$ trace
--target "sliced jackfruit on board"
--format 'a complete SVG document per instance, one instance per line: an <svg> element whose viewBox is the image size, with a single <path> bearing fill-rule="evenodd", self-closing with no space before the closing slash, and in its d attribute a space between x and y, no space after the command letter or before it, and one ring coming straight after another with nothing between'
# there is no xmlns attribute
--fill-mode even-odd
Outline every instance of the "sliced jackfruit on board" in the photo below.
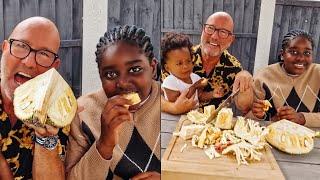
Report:
<svg viewBox="0 0 320 180"><path fill-rule="evenodd" d="M74 117L77 109L77 104L76 99L69 85L56 70L53 68L46 72L28 81L21 85L15 90L14 95L14 111L16 116L23 121L26 122L35 124L37 126L43 126L47 124L57 127L64 127L70 124Z"/></svg>
<svg viewBox="0 0 320 180"><path fill-rule="evenodd" d="M314 142L313 137L315 136L315 132L312 130L308 128L290 121L284 119L279 121L278 121L268 126L269 132L266 137L267 142L271 144L273 146L280 150L290 154L304 154L308 153L312 150L314 146Z"/></svg>
<svg viewBox="0 0 320 180"><path fill-rule="evenodd" d="M216 127L223 129L231 129L233 124L232 121L233 117L233 113L231 108L222 108L218 113L215 124Z"/></svg>

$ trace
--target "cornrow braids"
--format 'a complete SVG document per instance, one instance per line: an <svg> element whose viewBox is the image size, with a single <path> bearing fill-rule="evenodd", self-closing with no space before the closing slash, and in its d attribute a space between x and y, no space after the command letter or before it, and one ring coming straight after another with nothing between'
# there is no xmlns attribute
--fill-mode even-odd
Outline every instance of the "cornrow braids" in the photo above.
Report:
<svg viewBox="0 0 320 180"><path fill-rule="evenodd" d="M298 37L302 37L308 40L311 44L312 48L314 48L314 42L312 38L311 34L310 34L307 32L303 30L295 29L296 30L292 30L287 33L284 37L282 41L282 51L283 51L288 47L290 42L296 38ZM279 53L278 60L281 61L283 60L281 60L281 56Z"/></svg>
<svg viewBox="0 0 320 180"><path fill-rule="evenodd" d="M124 26L118 26L106 32L105 32L104 36L100 37L98 44L96 45L96 49L95 53L96 57L96 61L99 67L105 51L108 47L113 45L121 41L137 47L140 48L141 51L148 59L150 63L154 57L153 49L153 45L152 44L149 36L145 34L145 30L141 28L137 28L135 25L129 26L130 25L126 25Z"/></svg>
<svg viewBox="0 0 320 180"><path fill-rule="evenodd" d="M188 48L191 58L192 56L192 44L190 41L188 36L182 33L169 32L168 34L167 32L161 40L161 64L163 68L166 63L166 61L168 52L174 50L184 48Z"/></svg>

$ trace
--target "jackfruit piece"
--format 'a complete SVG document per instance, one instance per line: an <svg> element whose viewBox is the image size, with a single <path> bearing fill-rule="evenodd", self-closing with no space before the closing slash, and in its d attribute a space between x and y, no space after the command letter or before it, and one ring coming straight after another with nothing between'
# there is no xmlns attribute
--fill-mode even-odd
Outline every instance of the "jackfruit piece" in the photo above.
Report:
<svg viewBox="0 0 320 180"><path fill-rule="evenodd" d="M231 108L222 108L218 113L215 124L216 127L223 129L231 129L232 127L232 125L233 113Z"/></svg>
<svg viewBox="0 0 320 180"><path fill-rule="evenodd" d="M191 111L187 113L187 118L192 122L196 124L205 124L207 120L211 114L215 109L215 106L213 105L208 105L210 106L205 106L204 109L204 113L202 113L197 110L191 110Z"/></svg>
<svg viewBox="0 0 320 180"><path fill-rule="evenodd" d="M269 108L273 107L272 106L270 102L268 100L264 100L263 103L264 105L263 109L265 112L269 110Z"/></svg>
<svg viewBox="0 0 320 180"><path fill-rule="evenodd" d="M63 127L69 125L73 119L75 115L77 108L77 104L76 99L69 85L56 70L53 68L46 72L26 82L17 88L14 93L14 100L13 102L15 115L24 122L32 123L38 126L43 126L46 124L52 125L56 127Z"/></svg>
<svg viewBox="0 0 320 180"><path fill-rule="evenodd" d="M124 98L130 100L132 104L130 105L134 105L137 104L141 102L141 100L138 93L134 92L131 92L131 93L123 95Z"/></svg>
<svg viewBox="0 0 320 180"><path fill-rule="evenodd" d="M191 139L193 135L200 135L203 130L205 127L204 125L190 124L192 125L188 125L182 126L180 132L178 133L179 137L180 137L185 140Z"/></svg>
<svg viewBox="0 0 320 180"><path fill-rule="evenodd" d="M313 149L314 143L313 137L315 136L315 132L312 130L308 128L287 120L283 119L268 126L269 132L266 137L266 140L273 146L280 150L290 154L304 154L308 153Z"/></svg>

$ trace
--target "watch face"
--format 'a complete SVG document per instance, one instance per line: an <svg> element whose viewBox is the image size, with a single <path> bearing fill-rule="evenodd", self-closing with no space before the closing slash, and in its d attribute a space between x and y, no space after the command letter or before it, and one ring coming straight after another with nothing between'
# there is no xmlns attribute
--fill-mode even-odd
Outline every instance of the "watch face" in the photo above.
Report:
<svg viewBox="0 0 320 180"><path fill-rule="evenodd" d="M58 137L54 136L49 136L51 137L47 137L44 143L44 147L48 149L54 149L57 145L58 141Z"/></svg>

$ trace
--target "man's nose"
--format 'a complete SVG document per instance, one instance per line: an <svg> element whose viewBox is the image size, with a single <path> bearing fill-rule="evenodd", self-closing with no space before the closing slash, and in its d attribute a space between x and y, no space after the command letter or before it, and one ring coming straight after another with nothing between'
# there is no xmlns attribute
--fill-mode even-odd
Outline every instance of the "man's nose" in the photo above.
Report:
<svg viewBox="0 0 320 180"><path fill-rule="evenodd" d="M219 37L219 32L220 31L216 30L211 34L211 38L218 39Z"/></svg>
<svg viewBox="0 0 320 180"><path fill-rule="evenodd" d="M35 58L36 54L35 52L30 52L30 53L27 57L22 60L22 63L26 65L24 66L30 67L28 68L32 68L36 67L36 62Z"/></svg>

